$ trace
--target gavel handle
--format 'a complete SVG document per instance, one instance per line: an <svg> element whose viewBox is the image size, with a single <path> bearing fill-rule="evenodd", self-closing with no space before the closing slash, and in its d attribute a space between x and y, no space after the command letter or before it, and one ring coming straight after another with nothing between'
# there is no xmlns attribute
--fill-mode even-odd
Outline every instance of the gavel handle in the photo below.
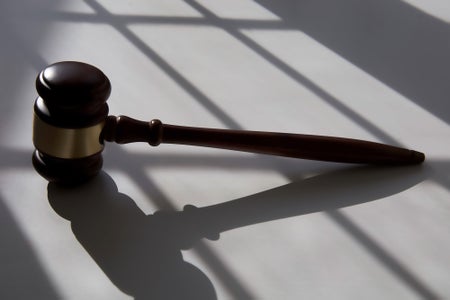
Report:
<svg viewBox="0 0 450 300"><path fill-rule="evenodd" d="M121 144L136 142L146 142L153 146L157 146L161 143L191 145L233 150L313 160L349 163L388 165L398 165L417 164L423 162L425 158L423 153L380 143L346 138L298 134L251 131L190 127L164 124L156 119L149 122L135 120L125 116L108 116L102 134L104 140Z"/></svg>

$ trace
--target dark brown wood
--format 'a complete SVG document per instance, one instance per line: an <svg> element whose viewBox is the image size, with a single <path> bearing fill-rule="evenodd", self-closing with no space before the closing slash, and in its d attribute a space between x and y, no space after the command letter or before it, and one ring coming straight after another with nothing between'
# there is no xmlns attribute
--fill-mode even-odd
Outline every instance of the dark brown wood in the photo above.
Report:
<svg viewBox="0 0 450 300"><path fill-rule="evenodd" d="M74 185L82 183L88 180L98 174L102 167L103 161L101 153L78 159L65 159L53 157L42 153L37 150L35 150L32 157L32 162L35 169L40 175L50 182L53 182L64 185Z"/></svg>
<svg viewBox="0 0 450 300"><path fill-rule="evenodd" d="M108 114L107 99L110 95L111 87L109 80L100 70L93 66L84 63L71 61L64 61L50 65L40 72L36 79L36 88L39 95L34 104L34 112L41 120L50 125L60 128L69 128L73 129L84 128L94 125L103 123ZM101 169L103 160L100 153L86 157L74 159L66 159L50 156L37 149L33 154L32 159L33 165L37 172L49 181L64 184L75 184L83 182L96 175Z"/></svg>
<svg viewBox="0 0 450 300"><path fill-rule="evenodd" d="M219 129L179 126L164 124L158 120L153 120L149 122L135 120L124 116L115 117L110 116L106 123L103 138L108 141L113 141L118 143L147 142L156 147L161 143L191 145L233 150L305 159L349 163L394 165L398 164L415 164L423 162L425 158L424 154L419 152L389 145L367 141L346 138L299 134Z"/></svg>
<svg viewBox="0 0 450 300"><path fill-rule="evenodd" d="M106 103L111 91L110 81L102 71L95 67L84 63L72 61L64 61L50 65L40 72L36 79L36 88L40 97L35 102L35 112L41 119L49 124L59 127L72 128L83 128L103 122L108 114L108 107Z"/></svg>
<svg viewBox="0 0 450 300"><path fill-rule="evenodd" d="M163 124L159 119L148 122L135 120L124 116L108 116L108 108L106 101L112 91L109 79L96 67L81 62L65 61L50 65L38 74L36 85L39 96L35 102L34 111L39 120L57 129L52 132L56 134L62 128L73 130L84 129L105 123L100 139L119 143L146 142L155 147L161 143L192 145L290 157L316 160L351 163L376 164L415 164L423 162L425 158L424 153L383 144L366 141L344 138L295 134L189 127ZM50 181L69 184L82 182L94 176L100 171L102 164L101 152L93 154L89 153L87 157L69 159L52 156L37 148L33 155L33 165L39 173ZM98 143L96 130L94 139ZM48 134L48 126L44 134Z"/></svg>

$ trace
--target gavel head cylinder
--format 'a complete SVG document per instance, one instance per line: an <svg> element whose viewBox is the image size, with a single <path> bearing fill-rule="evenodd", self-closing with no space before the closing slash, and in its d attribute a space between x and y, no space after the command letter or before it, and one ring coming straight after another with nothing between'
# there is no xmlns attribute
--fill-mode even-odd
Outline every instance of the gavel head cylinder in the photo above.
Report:
<svg viewBox="0 0 450 300"><path fill-rule="evenodd" d="M80 183L96 175L101 169L103 161L101 153L103 149L103 142L101 138L101 132L108 114L108 108L106 101L111 91L111 85L107 77L99 69L84 63L68 61L53 64L41 71L36 80L36 88L39 95L34 104L33 141L36 149L33 154L33 164L38 173L51 182L67 184Z"/></svg>

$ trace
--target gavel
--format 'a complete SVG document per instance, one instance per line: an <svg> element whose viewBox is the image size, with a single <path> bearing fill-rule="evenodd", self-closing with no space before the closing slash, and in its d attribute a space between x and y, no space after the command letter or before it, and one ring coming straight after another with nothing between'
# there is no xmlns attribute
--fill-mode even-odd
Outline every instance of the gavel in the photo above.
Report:
<svg viewBox="0 0 450 300"><path fill-rule="evenodd" d="M35 148L32 159L34 167L38 173L49 181L64 184L78 184L95 176L101 170L103 162L102 153L105 141L123 144L135 142L146 142L153 146L157 146L162 143L201 146L296 158L333 162L384 165L405 165L422 163L426 157L423 153L385 144L349 138L299 134L192 127L164 124L158 118L148 122L136 120L125 116L108 116L109 110L106 102L111 92L111 84L106 75L96 67L85 63L73 61L63 61L48 66L38 74L36 81L38 96L34 104L33 141Z"/></svg>

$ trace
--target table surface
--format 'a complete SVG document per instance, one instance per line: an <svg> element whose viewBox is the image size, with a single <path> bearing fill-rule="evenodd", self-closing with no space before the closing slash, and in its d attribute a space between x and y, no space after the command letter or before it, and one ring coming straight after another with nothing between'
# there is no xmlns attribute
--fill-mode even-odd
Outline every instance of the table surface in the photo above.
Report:
<svg viewBox="0 0 450 300"><path fill-rule="evenodd" d="M1 70L0 169L0 299L439 299L450 298L450 54L450 6L446 0L370 0L366 1L222 0L125 0L43 1L17 0L0 3ZM111 114L124 114L143 120L158 118L167 124L342 136L381 142L423 151L428 158L421 166L387 168L318 162L180 145L106 145L103 171L93 181L71 190L47 183L31 166L32 107L36 94L33 83L38 72L51 63L65 60L83 61L99 67L110 78L113 88L109 103Z"/></svg>

